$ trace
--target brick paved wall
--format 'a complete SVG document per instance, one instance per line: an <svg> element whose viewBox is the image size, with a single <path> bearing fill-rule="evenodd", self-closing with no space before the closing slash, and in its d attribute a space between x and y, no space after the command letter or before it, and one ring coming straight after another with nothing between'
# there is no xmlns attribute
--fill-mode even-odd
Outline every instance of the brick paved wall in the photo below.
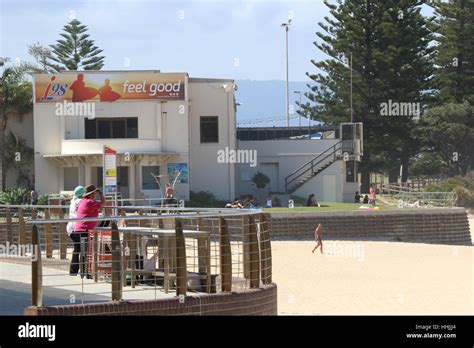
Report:
<svg viewBox="0 0 474 348"><path fill-rule="evenodd" d="M335 212L318 212L316 207L315 212L307 213L280 213L268 214L270 226L271 239L308 240L314 239L314 229L319 222L323 224L325 238L334 239L374 240L447 244L472 245L466 208L401 210L393 211L357 211Z"/></svg>
<svg viewBox="0 0 474 348"><path fill-rule="evenodd" d="M24 314L30 316L72 315L77 316L106 315L206 315L277 315L277 288L276 284L270 284L257 289L253 289L241 292L229 293L205 294L197 296L187 296L184 303L179 303L179 298L153 300L113 301L100 303L84 304L44 307L28 307L24 310Z"/></svg>

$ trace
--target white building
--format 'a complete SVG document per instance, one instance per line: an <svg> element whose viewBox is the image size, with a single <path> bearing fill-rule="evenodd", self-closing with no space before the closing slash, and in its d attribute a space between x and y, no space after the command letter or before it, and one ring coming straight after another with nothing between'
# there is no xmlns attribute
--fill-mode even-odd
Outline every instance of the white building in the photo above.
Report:
<svg viewBox="0 0 474 348"><path fill-rule="evenodd" d="M117 171L118 191L126 198L161 197L162 193L151 174L161 175L161 185L173 180L177 172L181 172L175 186L175 194L178 199L189 199L189 191L211 191L220 199L232 199L235 195L235 164L216 163L216 150L228 147L234 150L237 142L233 80L191 78L185 73L162 73L158 71L88 71L84 72L65 72L54 76L41 74L34 76L35 95L34 110L35 185L37 191L41 194L73 190L77 184L103 186L102 154L105 145L117 150ZM72 116L67 113L70 104L85 105L83 110L75 109ZM93 118L86 111L89 103L95 105Z"/></svg>
<svg viewBox="0 0 474 348"><path fill-rule="evenodd" d="M280 194L288 198L290 194L304 198L313 193L318 201L331 202L353 202L355 192L360 190L360 185L358 181L358 166L362 153L362 123L342 124L338 131L325 132L323 136L316 138L304 137L271 136L272 131L276 133L290 131L283 129L276 131L271 128L250 130L255 136L248 136L238 141L238 149L243 150L256 151L258 155L257 166L243 164L239 166L238 181L238 190L241 195L253 194L257 191L251 177L260 171L271 179L265 193ZM259 138L259 133L264 135L263 139L255 140ZM269 140L265 135L270 133Z"/></svg>
<svg viewBox="0 0 474 348"><path fill-rule="evenodd" d="M152 174L160 175L160 185L175 181L176 174L180 173L175 186L175 196L179 199L189 200L190 191L209 191L222 200L230 200L240 196L258 194L252 178L257 171L266 174L271 180L264 193L282 194L283 205L290 194L303 197L313 193L319 201L351 202L358 187L357 162L362 154L362 125L342 125L338 136L330 132L321 139L291 139L286 128L280 136L270 137L271 140L237 139L234 89L234 81L226 79L191 78L185 73L164 73L157 71L96 71L78 72L70 71L55 75L38 74L34 76L34 114L35 188L39 194L56 193L73 190L75 186L92 184L103 188L103 153L105 145L117 151L117 188L123 198L160 198L162 194ZM223 162L219 154L242 151L256 153L253 163L243 163L227 158Z"/></svg>

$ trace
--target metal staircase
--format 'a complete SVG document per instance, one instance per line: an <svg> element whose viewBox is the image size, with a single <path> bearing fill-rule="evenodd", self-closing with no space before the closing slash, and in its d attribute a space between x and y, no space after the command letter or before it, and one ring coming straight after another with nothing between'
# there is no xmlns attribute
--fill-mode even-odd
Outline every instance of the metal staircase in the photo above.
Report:
<svg viewBox="0 0 474 348"><path fill-rule="evenodd" d="M320 154L304 164L295 170L285 178L285 189L288 194L292 194L309 180L317 175L328 167L336 161L342 158L342 142L338 142Z"/></svg>

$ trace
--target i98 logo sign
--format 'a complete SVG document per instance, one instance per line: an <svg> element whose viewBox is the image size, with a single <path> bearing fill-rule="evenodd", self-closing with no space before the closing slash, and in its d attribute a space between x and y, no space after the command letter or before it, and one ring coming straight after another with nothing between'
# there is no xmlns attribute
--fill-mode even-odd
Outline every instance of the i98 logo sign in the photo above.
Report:
<svg viewBox="0 0 474 348"><path fill-rule="evenodd" d="M54 82L56 78L56 76L52 76L51 81L47 86L45 90L44 94L40 99L41 101L54 100L62 100L65 93L66 93L69 84L65 83L61 84L57 82Z"/></svg>

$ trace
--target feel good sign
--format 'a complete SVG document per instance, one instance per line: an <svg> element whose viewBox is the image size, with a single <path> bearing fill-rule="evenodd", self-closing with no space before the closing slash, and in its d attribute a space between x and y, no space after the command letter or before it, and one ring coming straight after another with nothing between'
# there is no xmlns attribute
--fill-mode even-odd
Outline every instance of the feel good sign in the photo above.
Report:
<svg viewBox="0 0 474 348"><path fill-rule="evenodd" d="M85 72L76 72L56 74L52 75L46 74L38 74L34 75L35 90L35 102L40 103L68 101L76 102L91 101L110 102L132 100L185 100L185 84L187 75L183 73L135 72Z"/></svg>

